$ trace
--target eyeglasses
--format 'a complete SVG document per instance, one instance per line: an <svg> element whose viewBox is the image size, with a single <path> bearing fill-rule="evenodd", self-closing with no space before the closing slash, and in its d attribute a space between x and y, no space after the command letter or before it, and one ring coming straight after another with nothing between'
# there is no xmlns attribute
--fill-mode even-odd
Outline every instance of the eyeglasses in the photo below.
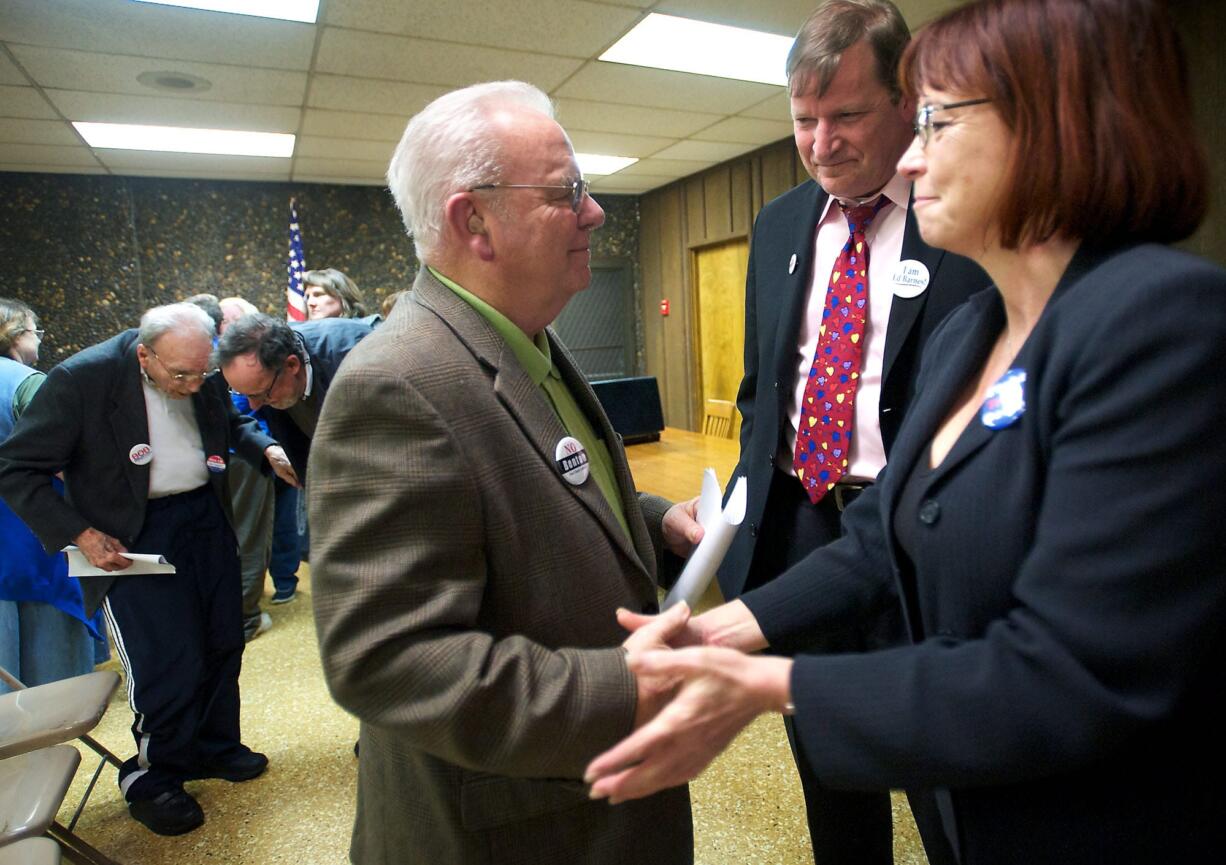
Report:
<svg viewBox="0 0 1226 865"><path fill-rule="evenodd" d="M570 206L575 213L579 213L584 199L589 193L590 182L585 179L576 179L568 184L562 185L527 184L485 184L472 187L467 191L473 191L503 189L547 189L568 190L570 194Z"/></svg>
<svg viewBox="0 0 1226 865"><path fill-rule="evenodd" d="M974 99L944 104L928 104L920 105L917 110L914 125L914 132L919 139L922 147L926 147L931 139L935 127L939 128L933 121L933 114L937 112L992 102L991 98Z"/></svg>
<svg viewBox="0 0 1226 865"><path fill-rule="evenodd" d="M271 382L267 389L259 394L245 394L238 391L232 387L228 389L232 395L244 397L250 401L253 400L266 403L270 401L271 392L276 385L280 375L284 368L284 364L277 369Z"/></svg>
<svg viewBox="0 0 1226 865"><path fill-rule="evenodd" d="M214 368L198 373L186 373L173 371L158 355L150 346L145 346L146 350L160 363L172 379L177 382L188 382L203 381L219 372L219 368Z"/></svg>
<svg viewBox="0 0 1226 865"><path fill-rule="evenodd" d="M23 332L34 334L40 341L44 338L45 330L41 329L31 328L32 329L27 329Z"/></svg>

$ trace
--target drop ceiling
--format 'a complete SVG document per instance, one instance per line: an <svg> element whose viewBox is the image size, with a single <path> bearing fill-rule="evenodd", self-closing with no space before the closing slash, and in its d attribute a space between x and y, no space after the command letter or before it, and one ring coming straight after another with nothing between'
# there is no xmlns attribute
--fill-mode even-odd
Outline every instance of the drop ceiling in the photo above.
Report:
<svg viewBox="0 0 1226 865"><path fill-rule="evenodd" d="M318 24L305 24L115 0L0 0L0 170L382 185L387 162L408 117L445 91L483 80L518 78L539 86L556 100L559 118L579 151L637 157L640 161L615 174L592 179L594 189L619 193L643 193L791 134L783 87L601 62L595 59L651 10L792 36L817 0L663 0L428 0L321 0ZM291 159L92 149L84 143L69 121L119 122L293 133L299 136ZM956 0L898 2L913 27Z"/></svg>

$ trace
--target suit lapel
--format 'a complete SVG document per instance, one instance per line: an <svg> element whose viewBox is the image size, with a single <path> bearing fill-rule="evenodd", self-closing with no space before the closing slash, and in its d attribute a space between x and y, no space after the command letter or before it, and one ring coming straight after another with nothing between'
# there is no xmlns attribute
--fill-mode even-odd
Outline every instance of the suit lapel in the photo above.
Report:
<svg viewBox="0 0 1226 865"><path fill-rule="evenodd" d="M905 427L907 434L899 437L889 461L888 473L891 481L886 492L888 513L891 522L901 486L920 461L930 459L929 446L937 429L947 416L954 402L963 392L967 383L981 367L1004 321L998 294L986 294L976 302L976 319L957 342L942 347L942 356L948 359L932 379L924 384L923 399L917 399L910 410ZM953 464L973 452L974 447L964 450L961 435L954 448L946 457L937 471L943 473ZM970 430L968 434L975 436L980 430ZM978 419L972 419L971 426L978 425Z"/></svg>
<svg viewBox="0 0 1226 865"><path fill-rule="evenodd" d="M793 230L789 249L779 251L779 260L764 263L766 267L778 267L782 276L776 284L779 288L775 300L780 310L775 337L776 367L773 381L791 381L794 376L793 364L798 337L805 315L810 281L813 277L815 242L817 224L828 197L817 183L811 181L811 194L805 197L793 223ZM824 277L813 289L825 293L827 286ZM790 394L780 393L781 407L790 399ZM797 258L795 268L790 267L792 254Z"/></svg>
<svg viewBox="0 0 1226 865"><path fill-rule="evenodd" d="M230 453L227 441L228 419L223 415L224 407L220 401L221 397L213 383L207 382L197 393L192 395L194 414L199 431L206 460L211 456L219 456L227 464L238 456ZM209 477L212 487L223 502L228 494L225 484L225 473L209 470Z"/></svg>
<svg viewBox="0 0 1226 865"><path fill-rule="evenodd" d="M593 479L572 490L604 526L606 531L629 558L637 558L648 574L654 574L655 557L651 541L640 518L637 495L623 449L597 397L571 356L551 329L547 329L554 360L568 389L600 438L606 443L627 522L633 537L627 538L611 507Z"/></svg>
<svg viewBox="0 0 1226 865"><path fill-rule="evenodd" d="M532 381L503 339L477 311L436 279L423 267L414 285L418 303L435 312L478 359L494 371L494 393L507 409L562 488L578 499L630 559L639 563L645 573L651 574L653 558L644 559L628 539L593 478L578 487L565 482L556 466L555 449L559 441L568 434L540 387ZM556 336L550 333L550 341L554 359L565 382L596 430L604 436L614 435L602 412L593 412L596 398L566 352L560 349ZM637 500L627 500L621 473L625 463L614 453L616 438L606 438L616 469L628 517L637 509Z"/></svg>
<svg viewBox="0 0 1226 865"><path fill-rule="evenodd" d="M936 282L940 265L945 255L944 251L927 245L920 236L913 210L909 205L907 213L900 261L917 260L926 267L929 275L929 287L914 298L902 298L895 296L892 300L887 328L882 376L883 386L888 379L893 366L912 329L919 319L933 286ZM887 284L880 290L893 291L892 286Z"/></svg>
<svg viewBox="0 0 1226 865"><path fill-rule="evenodd" d="M119 451L118 455L124 462L124 472L134 497L142 512L148 499L150 467L147 460L142 466L135 464L132 459L132 448L140 444L148 446L150 441L140 365L136 353L136 343L134 339L122 355L122 369L112 393L108 420Z"/></svg>

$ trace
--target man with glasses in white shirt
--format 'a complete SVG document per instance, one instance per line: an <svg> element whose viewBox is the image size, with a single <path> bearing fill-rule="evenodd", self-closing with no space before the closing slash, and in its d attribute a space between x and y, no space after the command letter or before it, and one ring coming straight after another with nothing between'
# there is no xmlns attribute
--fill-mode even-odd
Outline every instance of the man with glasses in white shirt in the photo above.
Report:
<svg viewBox="0 0 1226 865"><path fill-rule="evenodd" d="M87 613L102 605L118 656L125 668L137 753L121 767L118 780L132 816L160 835L178 835L198 827L204 820L200 805L183 788L184 780L202 778L244 781L263 773L268 759L241 744L238 681L243 645L239 565L225 477L232 451L255 466L267 463L280 475L293 476L285 452L250 419L237 415L210 360L214 325L206 313L190 303L150 308L140 325L75 355L54 368L0 451L0 494L51 552L75 543L93 565L113 575L81 580ZM163 554L176 568L175 574L125 574L128 551ZM55 494L51 477L62 471L66 497Z"/></svg>

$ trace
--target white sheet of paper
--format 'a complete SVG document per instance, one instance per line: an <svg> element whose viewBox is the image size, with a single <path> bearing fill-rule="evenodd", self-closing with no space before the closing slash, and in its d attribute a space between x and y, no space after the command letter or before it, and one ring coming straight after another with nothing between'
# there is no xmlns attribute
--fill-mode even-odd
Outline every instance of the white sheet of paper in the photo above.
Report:
<svg viewBox="0 0 1226 865"><path fill-rule="evenodd" d="M176 573L176 569L163 555L140 553L120 553L133 562L129 567L120 571L106 571L92 565L81 551L76 546L68 546L62 550L68 554L68 575L72 577L83 577L167 573Z"/></svg>
<svg viewBox="0 0 1226 865"><path fill-rule="evenodd" d="M726 506L721 507L721 489L713 468L707 468L704 472L701 491L697 509L698 522L704 527L704 536L691 554L676 583L666 597L663 608L667 609L683 599L692 608L706 591L726 553L738 527L744 519L746 507L746 479L742 476L736 480Z"/></svg>

